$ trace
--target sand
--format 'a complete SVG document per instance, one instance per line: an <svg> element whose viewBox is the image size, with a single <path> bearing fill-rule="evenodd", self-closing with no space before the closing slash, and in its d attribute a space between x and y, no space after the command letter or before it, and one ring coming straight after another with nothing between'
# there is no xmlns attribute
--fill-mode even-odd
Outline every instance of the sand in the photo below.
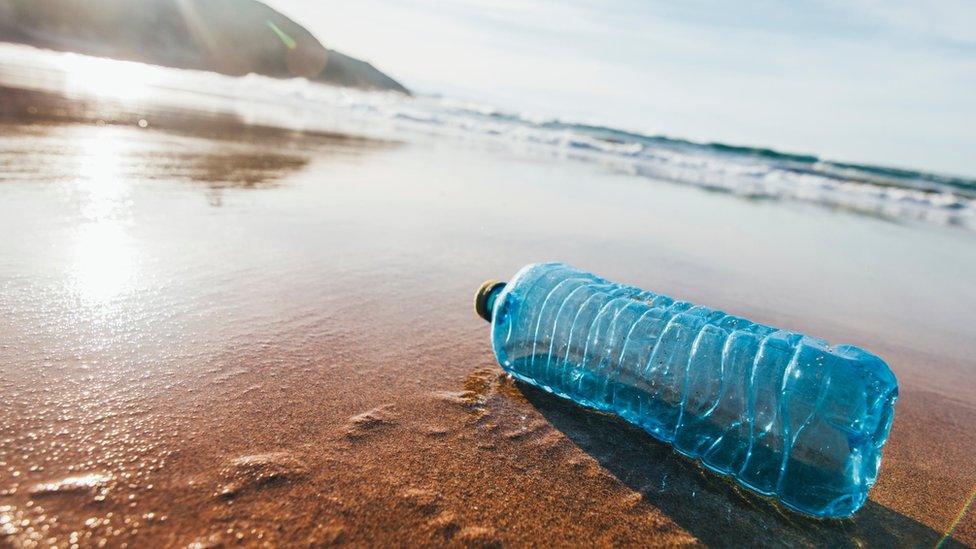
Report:
<svg viewBox="0 0 976 549"><path fill-rule="evenodd" d="M933 546L951 527L976 486L976 382L972 325L975 236L960 230L903 225L800 205L756 201L631 178L595 167L482 150L470 145L384 142L243 126L234 117L119 109L6 90L0 136L0 531L0 544L18 546L324 546L712 545ZM524 262L563 260L617 279L835 341L860 344L886 357L902 384L895 421L871 501L851 520L824 521L805 518L737 488L617 419L580 409L507 378L491 356L487 325L472 312L472 295L484 279L510 277ZM961 517L945 546L976 545L976 510Z"/></svg>

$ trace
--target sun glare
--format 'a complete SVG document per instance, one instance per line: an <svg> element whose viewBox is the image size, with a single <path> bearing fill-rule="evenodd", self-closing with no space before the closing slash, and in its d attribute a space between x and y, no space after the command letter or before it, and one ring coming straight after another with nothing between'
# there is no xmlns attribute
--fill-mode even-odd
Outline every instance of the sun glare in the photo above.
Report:
<svg viewBox="0 0 976 549"><path fill-rule="evenodd" d="M68 92L88 94L125 101L144 99L150 92L149 78L152 72L152 67L137 63L68 54L63 58L62 67L65 72L65 87Z"/></svg>
<svg viewBox="0 0 976 549"><path fill-rule="evenodd" d="M97 303L107 302L123 291L131 277L133 269L131 246L122 226L114 222L99 222L86 225L79 229L75 247L74 277L77 291L85 301Z"/></svg>
<svg viewBox="0 0 976 549"><path fill-rule="evenodd" d="M73 251L73 276L75 289L80 297L86 301L96 303L105 303L123 292L133 277L134 263L134 248L126 231L126 221L129 215L127 197L128 188L121 172L122 164L127 157L129 142L116 134L118 130L106 128L99 136L85 140L79 155L79 185L84 197L82 208L83 224L77 228Z"/></svg>

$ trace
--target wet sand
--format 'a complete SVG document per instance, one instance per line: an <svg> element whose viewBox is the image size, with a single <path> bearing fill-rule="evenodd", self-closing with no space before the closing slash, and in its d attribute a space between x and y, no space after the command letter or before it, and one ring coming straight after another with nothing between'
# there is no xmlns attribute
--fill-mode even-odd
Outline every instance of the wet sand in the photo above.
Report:
<svg viewBox="0 0 976 549"><path fill-rule="evenodd" d="M905 225L802 205L757 201L632 178L591 166L520 157L456 144L396 143L248 127L234 118L125 110L110 117L104 103L80 110L46 95L8 93L0 127L0 441L0 544L69 546L374 545L711 545L933 546L952 525L976 486L976 341L970 319L976 303L976 236L961 230ZM487 326L472 311L473 292L485 278L507 278L524 263L557 259L621 280L784 327L867 347L888 359L902 387L878 483L868 504L851 520L818 521L783 510L696 466L624 422L576 407L506 378L491 356ZM976 509L962 517L945 546L976 545Z"/></svg>

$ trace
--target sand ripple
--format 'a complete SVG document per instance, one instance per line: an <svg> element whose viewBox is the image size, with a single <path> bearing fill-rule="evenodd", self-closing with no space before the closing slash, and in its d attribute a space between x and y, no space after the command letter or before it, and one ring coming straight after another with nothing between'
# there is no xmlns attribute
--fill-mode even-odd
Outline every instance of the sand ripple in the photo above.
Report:
<svg viewBox="0 0 976 549"><path fill-rule="evenodd" d="M220 472L223 482L217 493L220 498L233 498L246 491L257 490L270 485L302 478L307 474L307 469L304 463L289 452L273 452L267 453L248 455L236 458L227 463Z"/></svg>
<svg viewBox="0 0 976 549"><path fill-rule="evenodd" d="M363 437L376 430L383 427L395 424L398 420L398 416L393 410L393 405L386 404L350 417L346 429L346 436L354 439Z"/></svg>
<svg viewBox="0 0 976 549"><path fill-rule="evenodd" d="M28 492L33 496L45 496L65 494L92 493L107 489L106 485L112 478L110 475L98 473L88 473L90 474L71 476L56 480L37 484L32 487Z"/></svg>

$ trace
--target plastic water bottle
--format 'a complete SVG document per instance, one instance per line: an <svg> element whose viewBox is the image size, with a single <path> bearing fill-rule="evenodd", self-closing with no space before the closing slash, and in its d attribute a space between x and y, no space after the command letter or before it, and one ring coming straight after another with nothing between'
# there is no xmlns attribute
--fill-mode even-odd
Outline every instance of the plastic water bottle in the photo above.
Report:
<svg viewBox="0 0 976 549"><path fill-rule="evenodd" d="M476 297L476 311L491 324L492 347L501 366L515 378L589 407L618 415L714 471L733 478L742 485L798 511L820 517L848 517L863 505L879 469L882 448L889 432L898 391L895 376L881 359L852 345L829 346L825 341L764 325L648 291L611 282L562 264L550 263L524 266L508 284L488 281Z"/></svg>

